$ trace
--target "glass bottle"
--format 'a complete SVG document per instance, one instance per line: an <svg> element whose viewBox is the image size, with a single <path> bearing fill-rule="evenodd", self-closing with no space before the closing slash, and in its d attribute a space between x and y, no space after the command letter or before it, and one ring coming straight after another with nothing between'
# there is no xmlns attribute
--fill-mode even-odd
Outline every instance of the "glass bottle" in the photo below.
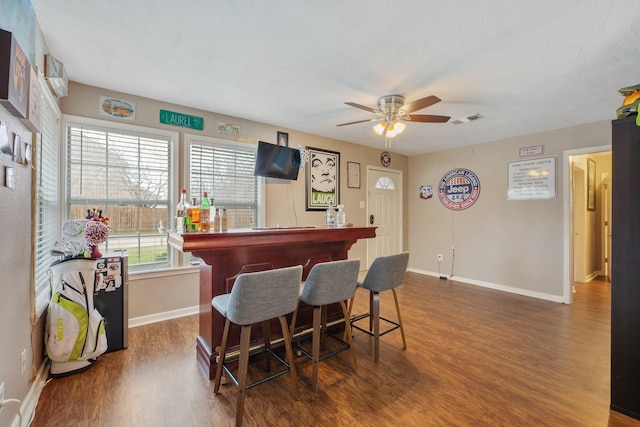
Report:
<svg viewBox="0 0 640 427"><path fill-rule="evenodd" d="M220 231L221 229L221 219L220 217L221 209L215 210L214 208L214 222L213 220L214 231Z"/></svg>
<svg viewBox="0 0 640 427"><path fill-rule="evenodd" d="M329 206L326 211L326 225L327 227L331 227L335 226L335 211L331 203Z"/></svg>
<svg viewBox="0 0 640 427"><path fill-rule="evenodd" d="M186 188L181 190L180 200L176 208L176 220L175 229L177 233L183 233L185 229L186 210L188 206L187 198L186 194L187 192Z"/></svg>
<svg viewBox="0 0 640 427"><path fill-rule="evenodd" d="M344 211L344 205L338 205L338 211L336 215L336 224L338 227L342 227L346 226L346 214Z"/></svg>
<svg viewBox="0 0 640 427"><path fill-rule="evenodd" d="M210 228L210 202L208 196L208 192L204 191L200 207L200 232L208 232Z"/></svg>
<svg viewBox="0 0 640 427"><path fill-rule="evenodd" d="M227 231L228 229L228 220L226 210L226 208L222 208L222 212L220 216L221 226L221 231Z"/></svg>
<svg viewBox="0 0 640 427"><path fill-rule="evenodd" d="M192 196L192 202L191 206L187 210L187 214L189 225L188 232L194 232L199 230L200 216L200 210L199 206L196 202L196 198Z"/></svg>

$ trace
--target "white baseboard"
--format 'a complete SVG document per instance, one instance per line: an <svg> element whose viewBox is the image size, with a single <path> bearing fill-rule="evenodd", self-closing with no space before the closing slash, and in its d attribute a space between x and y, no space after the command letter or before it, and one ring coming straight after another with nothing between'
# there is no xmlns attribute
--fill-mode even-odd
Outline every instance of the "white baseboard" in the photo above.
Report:
<svg viewBox="0 0 640 427"><path fill-rule="evenodd" d="M451 277L433 272L418 269L408 268L408 271L430 276L437 277L443 276L450 280L456 281L487 288L536 298L554 302L563 303L564 301L562 296L547 294L524 289L487 282L456 276Z"/></svg>
<svg viewBox="0 0 640 427"><path fill-rule="evenodd" d="M35 377L25 398L20 404L19 409L21 417L17 414L11 422L10 427L28 427L35 416L35 412L38 401L43 389L47 382L48 378L48 359L45 358ZM9 408L5 408L6 411Z"/></svg>
<svg viewBox="0 0 640 427"><path fill-rule="evenodd" d="M199 306L194 306L186 308L164 312L151 314L152 315L141 316L129 319L128 325L130 329L131 328L172 319L189 316L199 313Z"/></svg>

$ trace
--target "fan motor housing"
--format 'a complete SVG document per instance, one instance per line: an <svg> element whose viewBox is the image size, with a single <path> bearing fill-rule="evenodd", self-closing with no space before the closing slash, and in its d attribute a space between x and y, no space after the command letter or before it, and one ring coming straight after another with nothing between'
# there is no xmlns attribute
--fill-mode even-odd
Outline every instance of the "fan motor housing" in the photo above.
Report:
<svg viewBox="0 0 640 427"><path fill-rule="evenodd" d="M405 98L401 95L389 95L378 98L378 109L383 112L388 114L397 112L405 103Z"/></svg>

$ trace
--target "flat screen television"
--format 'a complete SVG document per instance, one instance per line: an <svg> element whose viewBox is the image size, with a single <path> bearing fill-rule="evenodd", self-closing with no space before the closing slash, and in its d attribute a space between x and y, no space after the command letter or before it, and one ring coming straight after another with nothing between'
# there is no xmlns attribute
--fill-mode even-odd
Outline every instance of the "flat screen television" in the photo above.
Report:
<svg viewBox="0 0 640 427"><path fill-rule="evenodd" d="M291 180L297 180L299 169L300 169L301 159L299 150L265 142L259 140L254 171L254 175L258 176Z"/></svg>

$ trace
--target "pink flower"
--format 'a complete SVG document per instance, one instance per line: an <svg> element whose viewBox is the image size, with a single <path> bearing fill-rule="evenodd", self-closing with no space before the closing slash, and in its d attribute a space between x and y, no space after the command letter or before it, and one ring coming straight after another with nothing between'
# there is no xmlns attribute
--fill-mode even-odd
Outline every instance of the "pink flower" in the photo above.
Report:
<svg viewBox="0 0 640 427"><path fill-rule="evenodd" d="M91 220L93 221L88 221L85 227L84 236L87 244L92 245L97 245L104 242L108 237L109 233L109 229L107 224L101 221Z"/></svg>

